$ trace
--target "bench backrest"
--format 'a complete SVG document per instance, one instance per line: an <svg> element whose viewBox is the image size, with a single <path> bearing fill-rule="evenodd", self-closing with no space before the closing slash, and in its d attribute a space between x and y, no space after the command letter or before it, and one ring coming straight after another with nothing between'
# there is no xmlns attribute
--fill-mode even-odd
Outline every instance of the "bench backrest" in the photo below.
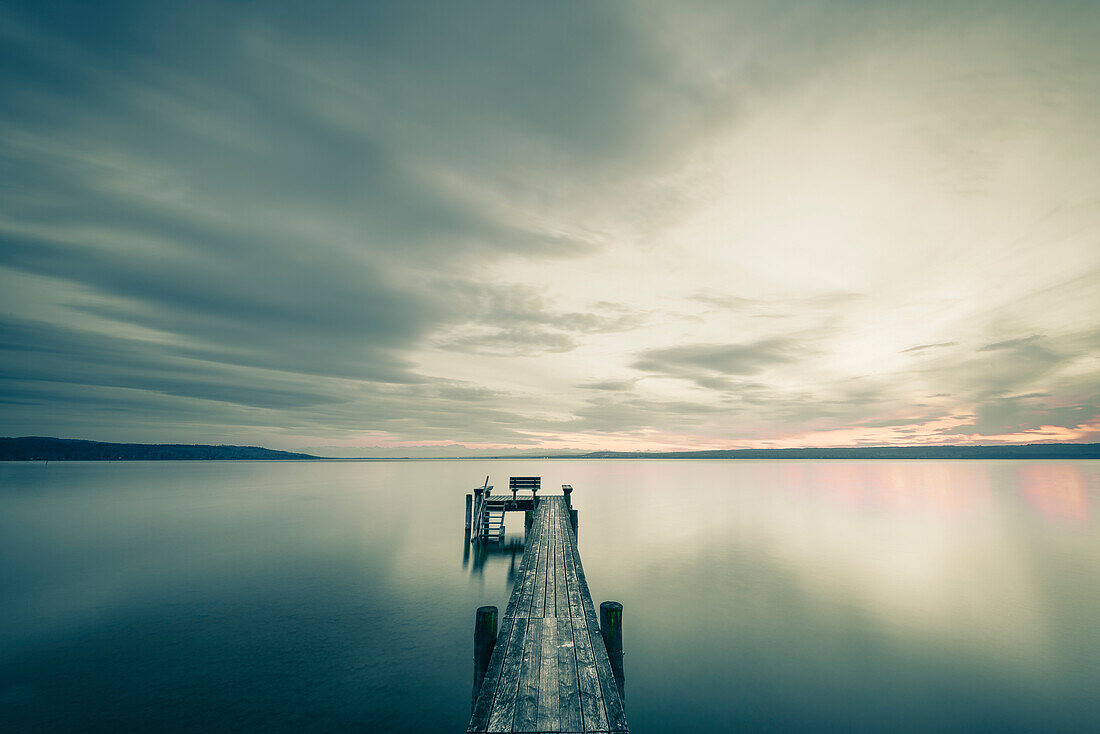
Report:
<svg viewBox="0 0 1100 734"><path fill-rule="evenodd" d="M514 492L524 490L529 490L536 493L541 487L541 477L516 477L514 476L509 478L509 490Z"/></svg>

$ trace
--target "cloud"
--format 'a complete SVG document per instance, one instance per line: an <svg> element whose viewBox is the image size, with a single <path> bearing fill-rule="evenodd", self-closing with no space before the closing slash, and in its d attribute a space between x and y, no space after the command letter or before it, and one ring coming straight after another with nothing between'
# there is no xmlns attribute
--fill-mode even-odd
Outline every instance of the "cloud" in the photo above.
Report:
<svg viewBox="0 0 1100 734"><path fill-rule="evenodd" d="M959 342L951 341L949 342L942 342L927 344L916 345L902 350L902 353L922 352L928 350L949 347L958 345Z"/></svg>
<svg viewBox="0 0 1100 734"><path fill-rule="evenodd" d="M532 423L533 428L555 434L640 432L650 430L684 430L699 429L707 425L709 416L728 414L737 410L732 405L724 404L649 399L640 397L600 396L586 401L584 405L574 410L570 419L563 421L545 421Z"/></svg>
<svg viewBox="0 0 1100 734"><path fill-rule="evenodd" d="M692 300L722 309L733 310L742 310L757 305L757 301L752 299L729 295L719 294L697 294L692 296Z"/></svg>
<svg viewBox="0 0 1100 734"><path fill-rule="evenodd" d="M948 398L974 407L961 424L941 428L939 432L945 435L968 435L995 436L1033 431L1045 426L1072 428L1088 424L1100 414L1100 399L1097 395L1095 383L1080 367L1090 361L1089 331L1050 337L1039 335L1002 338L979 347L970 357L946 356L937 357L919 373L936 385L950 389L931 398Z"/></svg>
<svg viewBox="0 0 1100 734"><path fill-rule="evenodd" d="M581 384L577 386L583 389L618 392L624 392L632 389L636 381L630 380L621 380L619 381L611 380L599 381Z"/></svg>
<svg viewBox="0 0 1100 734"><path fill-rule="evenodd" d="M8 405L3 414L5 428L24 425L29 433L51 433L49 427L62 420L81 436L95 430L117 440L133 433L133 425L142 425L142 437L170 441L173 431L194 431L229 443L240 430L280 441L292 435L341 436L372 430L421 439L460 436L471 442L489 440L522 441L516 430L525 419L509 410L511 395L462 382L424 378L413 384L371 382L248 368L183 357L169 344L81 333L41 323L0 321L0 401Z"/></svg>
<svg viewBox="0 0 1100 734"><path fill-rule="evenodd" d="M631 366L635 369L662 375L690 379L705 387L718 387L727 384L721 377L753 375L770 366L791 363L796 357L797 341L781 338L768 338L745 344L700 344L643 351Z"/></svg>
<svg viewBox="0 0 1100 734"><path fill-rule="evenodd" d="M515 327L446 338L439 345L445 349L491 355L507 356L532 355L542 353L561 353L573 350L577 344L568 335L527 327Z"/></svg>
<svg viewBox="0 0 1100 734"><path fill-rule="evenodd" d="M576 435L680 435L677 441L779 440L820 430L861 442L903 431L1011 431L1087 420L1096 407L1097 178L1096 10L1063 3L998 11L885 2L788 7L770 2L595 4L269 3L263 7L168 0L152 4L8 3L0 11L0 176L0 395L2 432L295 446L371 440L530 445Z"/></svg>
<svg viewBox="0 0 1100 734"><path fill-rule="evenodd" d="M1100 395L1094 395L1088 403L1061 406L1029 396L998 398L987 400L978 405L972 422L940 431L946 435L955 434L993 436L1031 431L1044 426L1073 428L1095 421L1100 414Z"/></svg>
<svg viewBox="0 0 1100 734"><path fill-rule="evenodd" d="M182 397L233 403L240 406L272 409L310 407L336 400L333 395L282 377L269 375L266 380L245 384L242 378L250 373L224 364L184 358L170 345L85 333L43 323L2 320L0 324L0 348L6 355L0 374L4 379L54 383L68 383L143 390Z"/></svg>
<svg viewBox="0 0 1100 734"><path fill-rule="evenodd" d="M65 314L66 326L26 318L7 322L8 380L139 391L271 411L341 403L357 393L316 378L411 386L437 384L415 372L409 353L434 335L479 330L451 339L451 348L506 354L569 351L576 335L633 329L641 317L602 306L595 312L554 310L536 298L471 287L473 271L500 256L573 257L593 246L471 192L513 185L516 163L554 175L552 161L624 156L660 128L629 126L656 66L655 50L637 38L628 17L608 7L521 11L506 5L476 17L454 7L332 7L301 15L290 5L272 5L262 18L238 8L166 3L137 12L95 10L76 4L56 14L33 4L5 7L7 113L0 120L5 178L11 183L0 207L0 266L11 281L38 277L51 284L54 310ZM405 431L435 432L442 421L408 406ZM166 421L195 411L160 401ZM391 418L363 409L361 423L378 427ZM515 42L533 32L546 38L541 46ZM207 406L212 424L233 417Z"/></svg>
<svg viewBox="0 0 1100 734"><path fill-rule="evenodd" d="M1063 353L1055 350L1039 336L1004 340L981 347L974 358L962 360L944 369L944 382L953 381L969 393L980 398L1002 396L1027 388L1062 365L1078 358L1076 353Z"/></svg>
<svg viewBox="0 0 1100 734"><path fill-rule="evenodd" d="M984 345L977 350L983 352L1001 350L1013 350L1018 352L1025 351L1020 348L1035 344L1043 339L1040 335L1033 335L1031 336L1006 340Z"/></svg>
<svg viewBox="0 0 1100 734"><path fill-rule="evenodd" d="M647 318L645 313L633 311L619 304L604 302L593 303L588 311L560 311L549 308L542 297L523 288L499 284L455 283L450 284L446 299L456 317L457 325L436 337L436 343L441 349L505 356L569 352L577 346L576 337L629 331L639 328Z"/></svg>

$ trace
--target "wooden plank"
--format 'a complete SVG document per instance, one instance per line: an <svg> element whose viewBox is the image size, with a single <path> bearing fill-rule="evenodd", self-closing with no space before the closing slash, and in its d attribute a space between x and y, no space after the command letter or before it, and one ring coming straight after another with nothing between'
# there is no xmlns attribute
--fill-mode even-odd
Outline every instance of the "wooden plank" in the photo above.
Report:
<svg viewBox="0 0 1100 734"><path fill-rule="evenodd" d="M512 732L533 732L537 716L537 709L539 697L541 641L542 628L541 620L528 620L520 670Z"/></svg>
<svg viewBox="0 0 1100 734"><path fill-rule="evenodd" d="M517 574L509 600L502 618L506 619L515 617L515 611L522 593L522 585L521 581L524 577L526 567L530 561L530 555L525 552L521 558L519 567Z"/></svg>
<svg viewBox="0 0 1100 734"><path fill-rule="evenodd" d="M593 604L583 568L576 545L570 547L576 572L583 611L586 618L598 620Z"/></svg>
<svg viewBox="0 0 1100 734"><path fill-rule="evenodd" d="M584 618L584 612L579 581L577 575L572 549L575 548L575 539L566 521L564 517L560 523L567 540L563 549L564 565L567 577L567 593L570 618Z"/></svg>
<svg viewBox="0 0 1100 734"><path fill-rule="evenodd" d="M525 550L521 558L520 563L506 609L502 618L512 618L516 616L515 612L522 594L522 581L526 575L526 568L531 559L530 554Z"/></svg>
<svg viewBox="0 0 1100 734"><path fill-rule="evenodd" d="M548 504L545 509L541 510L536 517L536 523L539 527L540 545L539 544L540 562L537 569L535 580L534 593L531 610L531 617L543 617L545 612L547 576L547 565L546 561L549 549L549 535L547 524L552 505Z"/></svg>
<svg viewBox="0 0 1100 734"><path fill-rule="evenodd" d="M578 684L580 699L581 713L585 731L608 730L608 724L603 697L602 689L596 669L593 650L586 620L582 618L573 618L572 623L578 674Z"/></svg>
<svg viewBox="0 0 1100 734"><path fill-rule="evenodd" d="M469 726L467 731L485 731L494 702L499 679L507 657L506 649L513 632L513 620L504 619L498 631L498 638L485 677L475 702Z"/></svg>
<svg viewBox="0 0 1100 734"><path fill-rule="evenodd" d="M571 582L575 583L575 579L571 579L566 567L566 559L567 543L561 525L561 518L563 513L559 512L554 525L555 536L558 540L555 555L555 564L558 575L558 583L556 587L555 607L557 617L568 619L572 616L568 599L568 592Z"/></svg>
<svg viewBox="0 0 1100 734"><path fill-rule="evenodd" d="M543 612L543 617L554 617L555 568L553 555L555 547L552 524L555 508L555 504L552 499L549 504L544 530L547 536L546 551L547 564L546 569L546 582Z"/></svg>
<svg viewBox="0 0 1100 734"><path fill-rule="evenodd" d="M557 599L560 592L560 584L565 580L558 577L561 570L561 551L560 538L557 532L557 525L556 520L558 513L558 502L554 501L551 506L551 516L548 520L551 541L550 546L550 570L548 574L547 607L546 617L558 617Z"/></svg>
<svg viewBox="0 0 1100 734"><path fill-rule="evenodd" d="M547 543L547 573L546 596L544 606L544 617L554 617L555 574L554 553L556 546L552 526L552 519L554 515L556 504L551 500L546 521Z"/></svg>
<svg viewBox="0 0 1100 734"><path fill-rule="evenodd" d="M558 647L558 686L560 730L564 732L583 732L583 719L581 713L580 695L576 655L572 622L567 618L559 618L553 621L557 625L556 636Z"/></svg>
<svg viewBox="0 0 1100 734"><path fill-rule="evenodd" d="M612 672L603 639L597 623L589 618L588 628L594 654L596 671L598 675L610 731L615 732L628 731L625 715L615 679Z"/></svg>
<svg viewBox="0 0 1100 734"><path fill-rule="evenodd" d="M509 622L513 627L513 631L507 643L505 658L496 688L496 694L485 729L489 732L511 732L512 730L518 692L520 669L526 637L527 619L518 619Z"/></svg>
<svg viewBox="0 0 1100 734"><path fill-rule="evenodd" d="M506 611L506 616L525 617L524 609L529 608L530 600L529 596L530 588L529 579L534 565L537 561L535 554L530 546L531 535L529 534L524 550L519 573L514 581L513 594Z"/></svg>
<svg viewBox="0 0 1100 734"><path fill-rule="evenodd" d="M528 535L528 544L525 550L525 559L530 555L530 564L524 568L524 574L520 577L522 581L520 598L514 612L517 617L530 618L535 591L535 583L538 566L540 562L540 533L538 523L535 523Z"/></svg>
<svg viewBox="0 0 1100 734"><path fill-rule="evenodd" d="M550 518L548 518L549 530L551 535L550 558L551 563L548 575L547 604L547 617L557 617L557 604L558 572L559 568L558 557L560 553L560 548L556 531L557 501L551 504Z"/></svg>
<svg viewBox="0 0 1100 734"><path fill-rule="evenodd" d="M537 621L541 623L542 630L540 664L541 670L539 687L540 691L534 732L557 732L561 730L558 688L559 681L558 668L558 654L557 619L546 617Z"/></svg>

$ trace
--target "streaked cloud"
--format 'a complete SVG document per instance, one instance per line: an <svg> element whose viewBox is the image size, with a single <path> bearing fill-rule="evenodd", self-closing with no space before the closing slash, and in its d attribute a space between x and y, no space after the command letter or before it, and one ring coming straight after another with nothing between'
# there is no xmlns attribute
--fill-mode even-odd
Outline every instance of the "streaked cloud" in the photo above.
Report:
<svg viewBox="0 0 1100 734"><path fill-rule="evenodd" d="M916 345L902 350L903 353L921 352L926 350L946 347L957 346L959 342L939 342L937 343Z"/></svg>
<svg viewBox="0 0 1100 734"><path fill-rule="evenodd" d="M257 443L281 448L379 446L674 448L1014 440L1097 440L1100 415L1100 46L1100 8L1081 3L911 3L885 1L827 3L317 3L8 3L0 12L0 433L61 435L95 439Z"/></svg>

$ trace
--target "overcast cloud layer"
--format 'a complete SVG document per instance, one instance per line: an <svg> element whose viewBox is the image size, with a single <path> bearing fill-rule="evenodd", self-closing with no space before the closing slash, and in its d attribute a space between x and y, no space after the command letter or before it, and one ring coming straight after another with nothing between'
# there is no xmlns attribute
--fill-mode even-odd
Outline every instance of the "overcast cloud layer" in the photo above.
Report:
<svg viewBox="0 0 1100 734"><path fill-rule="evenodd" d="M0 22L0 433L114 440L257 444L318 450L446 453L464 449L683 449L1099 439L1100 428L1100 4L983 3L884 2L598 3L6 3Z"/></svg>

